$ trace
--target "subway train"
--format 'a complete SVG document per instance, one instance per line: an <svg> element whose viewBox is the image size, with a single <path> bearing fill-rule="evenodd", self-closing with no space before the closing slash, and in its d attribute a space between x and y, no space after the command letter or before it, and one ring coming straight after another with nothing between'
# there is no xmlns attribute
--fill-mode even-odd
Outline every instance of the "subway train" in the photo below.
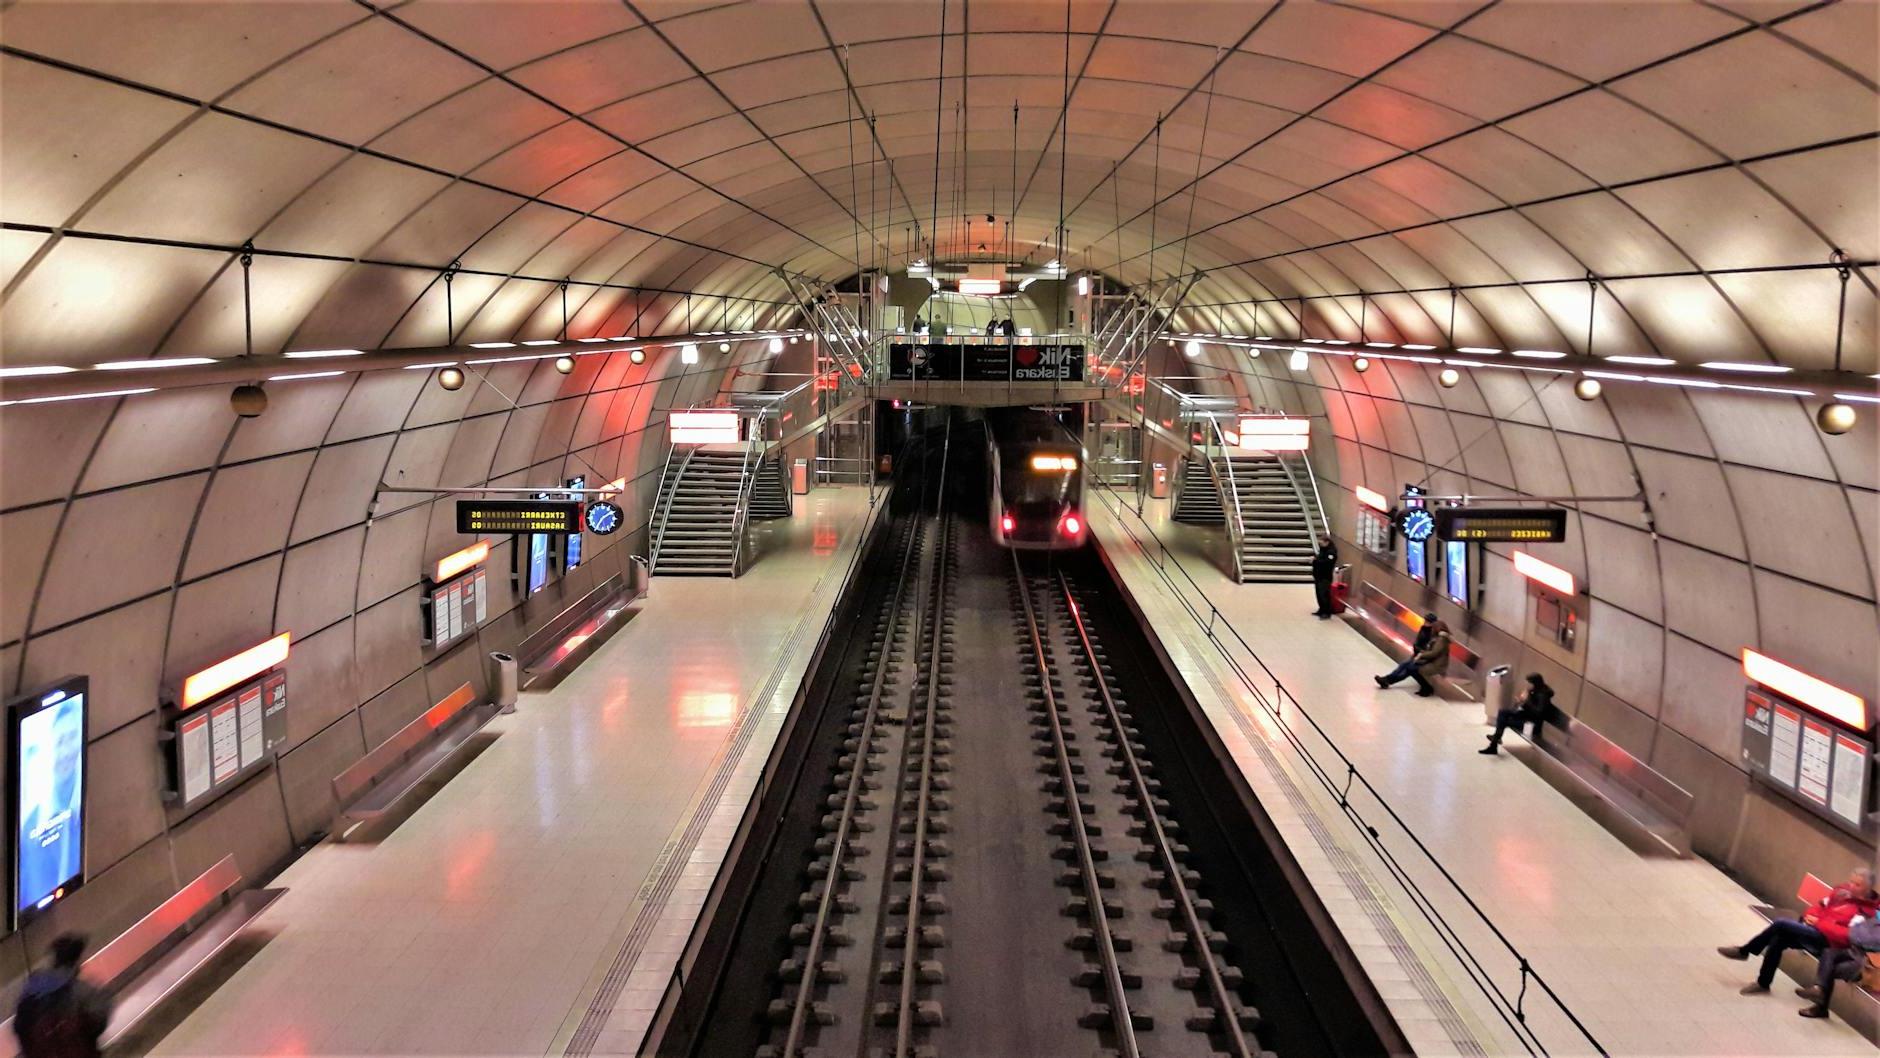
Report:
<svg viewBox="0 0 1880 1058"><path fill-rule="evenodd" d="M1073 406L990 409L986 417L989 527L997 545L1026 550L1065 550L1083 547L1089 536L1084 511L1085 478L1080 445L1081 408Z"/></svg>

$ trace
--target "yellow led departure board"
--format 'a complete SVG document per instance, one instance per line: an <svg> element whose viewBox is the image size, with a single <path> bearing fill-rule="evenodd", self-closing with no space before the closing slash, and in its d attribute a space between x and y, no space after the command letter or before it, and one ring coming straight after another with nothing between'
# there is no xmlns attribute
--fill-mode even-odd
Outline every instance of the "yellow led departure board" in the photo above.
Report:
<svg viewBox="0 0 1880 1058"><path fill-rule="evenodd" d="M1439 508L1435 510L1436 522L1434 535L1449 541L1498 542L1562 542L1566 536L1566 510L1558 508Z"/></svg>
<svg viewBox="0 0 1880 1058"><path fill-rule="evenodd" d="M459 500L456 504L457 532L467 534L567 534L581 532L582 504L577 501L531 500Z"/></svg>

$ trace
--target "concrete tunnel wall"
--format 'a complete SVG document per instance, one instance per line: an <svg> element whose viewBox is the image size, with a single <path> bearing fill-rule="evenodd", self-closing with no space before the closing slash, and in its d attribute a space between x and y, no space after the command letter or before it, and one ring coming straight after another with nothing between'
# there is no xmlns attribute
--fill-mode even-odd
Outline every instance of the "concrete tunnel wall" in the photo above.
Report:
<svg viewBox="0 0 1880 1058"><path fill-rule="evenodd" d="M9 696L71 673L89 674L92 686L86 884L22 932L0 937L0 984L17 981L57 932L76 928L108 940L228 852L251 881L264 877L332 822L332 777L466 680L484 692L486 653L507 649L647 551L648 521L668 447L662 427L666 412L763 377L738 368L765 360L761 343L745 343L728 355L707 344L699 367L681 366L677 351L653 345L643 366L623 352L579 357L573 374L560 376L548 360L492 365L453 394L435 384L432 372L389 370L270 385L268 411L254 420L235 417L224 386L166 391L119 400L14 407L0 424L0 691ZM593 485L625 477L626 527L609 537L586 536L583 564L527 600L516 599L508 577L512 537L491 538L489 621L440 653L420 645L420 577L440 558L472 542L455 532L452 498L386 493L369 519L377 482L423 486L557 486L583 473ZM159 708L183 677L281 631L290 631L288 739L277 763L185 815L168 807Z"/></svg>

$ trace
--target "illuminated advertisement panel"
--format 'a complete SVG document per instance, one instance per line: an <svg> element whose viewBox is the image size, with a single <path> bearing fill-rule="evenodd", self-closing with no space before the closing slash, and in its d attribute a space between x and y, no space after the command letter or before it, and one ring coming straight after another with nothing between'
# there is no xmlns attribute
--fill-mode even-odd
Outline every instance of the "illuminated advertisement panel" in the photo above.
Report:
<svg viewBox="0 0 1880 1058"><path fill-rule="evenodd" d="M10 798L13 809L14 840L13 921L23 921L69 894L83 882L84 862L88 677L72 677L13 703L9 711L13 750L10 760Z"/></svg>

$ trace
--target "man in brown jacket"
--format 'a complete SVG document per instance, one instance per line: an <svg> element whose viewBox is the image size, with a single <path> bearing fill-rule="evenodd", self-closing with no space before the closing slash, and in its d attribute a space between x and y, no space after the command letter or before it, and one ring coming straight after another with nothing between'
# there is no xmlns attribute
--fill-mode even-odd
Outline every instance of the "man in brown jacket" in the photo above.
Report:
<svg viewBox="0 0 1880 1058"><path fill-rule="evenodd" d="M1406 673L1403 666L1386 677L1374 677L1379 686L1387 688L1406 674L1418 684L1417 697L1432 697L1436 692L1430 678L1446 673L1450 656L1451 636L1445 621L1435 620L1426 626L1432 631L1428 641L1413 654Z"/></svg>

